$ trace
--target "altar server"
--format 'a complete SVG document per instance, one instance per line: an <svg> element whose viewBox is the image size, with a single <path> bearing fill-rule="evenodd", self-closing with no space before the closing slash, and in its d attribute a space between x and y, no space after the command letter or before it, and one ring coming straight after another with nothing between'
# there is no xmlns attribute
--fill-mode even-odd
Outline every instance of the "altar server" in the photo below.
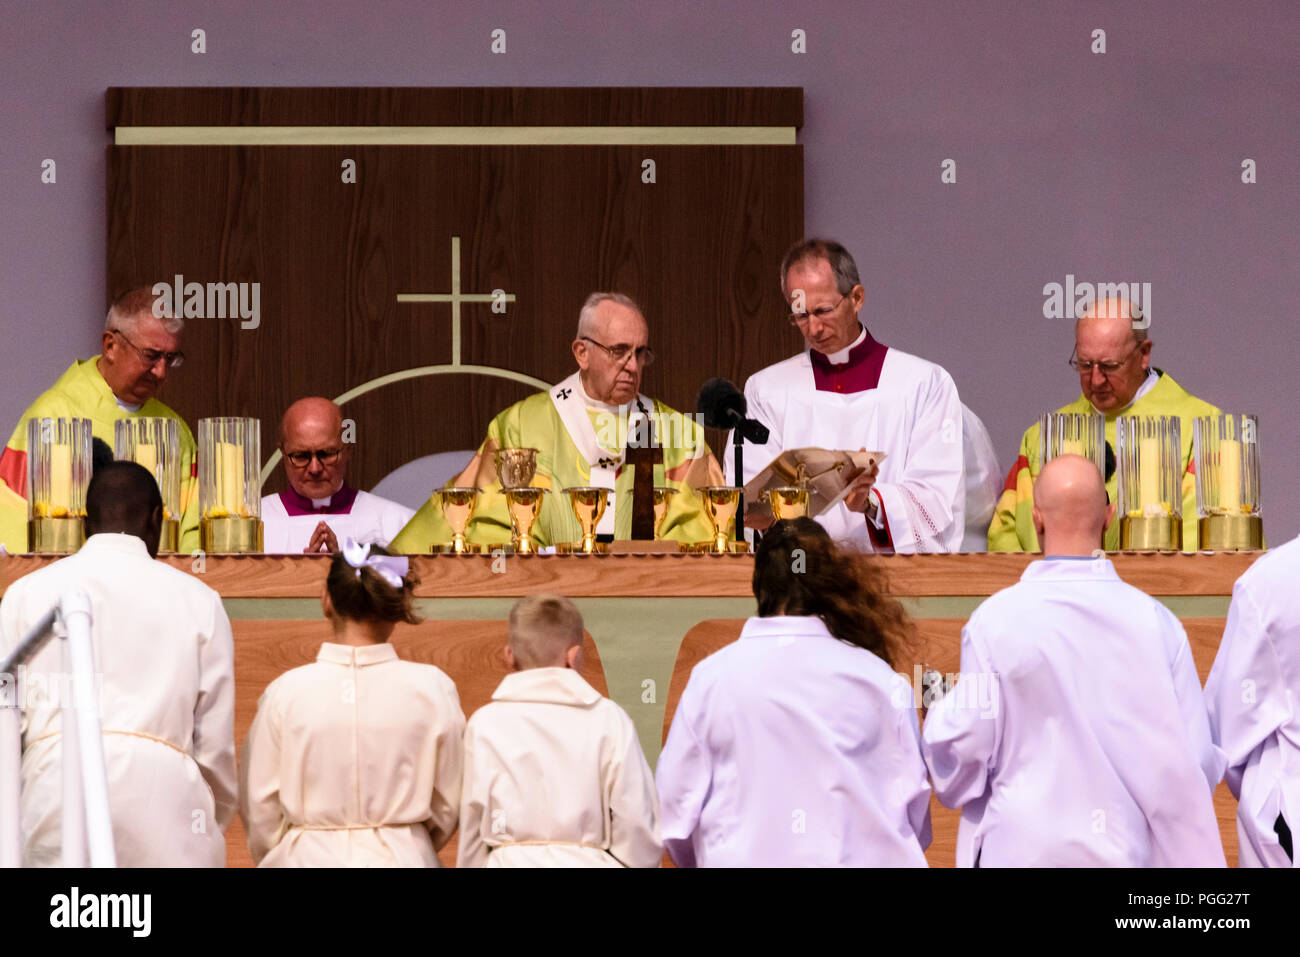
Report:
<svg viewBox="0 0 1300 957"><path fill-rule="evenodd" d="M887 454L877 469L860 477L844 501L817 517L836 541L862 550L907 553L960 551L965 529L964 429L962 404L950 375L938 365L877 342L858 319L866 297L854 259L841 244L828 240L810 239L796 244L786 255L781 268L782 289L791 309L789 320L805 338L806 351L751 375L745 387L749 415L770 428L769 442L745 450L743 485L785 449L816 447L834 450L866 449ZM731 459L727 456L728 480L732 480Z"/></svg>
<svg viewBox="0 0 1300 957"><path fill-rule="evenodd" d="M135 463L115 462L97 467L87 490L87 540L79 552L13 582L0 605L0 652L10 651L70 588L83 588L91 601L92 637L112 826L119 867L224 866L224 833L236 807L233 647L230 625L218 594L189 574L155 560L162 521L162 502L153 474ZM60 641L53 641L32 661L23 679L22 831L26 866L58 866L62 856L61 697L66 691Z"/></svg>
<svg viewBox="0 0 1300 957"><path fill-rule="evenodd" d="M1034 516L1046 557L1029 565L1018 583L987 599L963 629L961 676L954 689L929 709L923 733L925 756L938 798L948 807L962 807L957 850L958 866L1224 866L1225 860L1211 796L1224 771L1223 753L1213 744L1195 666L1182 625L1163 605L1120 580L1108 559L1094 556L1115 507L1107 503L1101 474L1090 460L1070 454L1050 461L1038 478Z"/></svg>
<svg viewBox="0 0 1300 957"><path fill-rule="evenodd" d="M759 615L747 621L739 639L695 666L676 710L657 770L664 844L677 866L927 866L923 851L930 844L929 785L921 755L913 691L893 667L906 667L913 630L900 604L887 596L882 571L863 560L847 560L819 524L805 518L776 523L758 546L753 583Z"/></svg>
<svg viewBox="0 0 1300 957"><path fill-rule="evenodd" d="M511 540L511 522L493 456L498 448L531 447L539 450L534 486L557 492L572 486L604 487L614 491L596 532L608 539L631 538L634 470L624 466L629 427L647 415L662 449L662 464L654 465L654 485L674 488L678 493L670 497L661 530L663 539L693 543L712 537L696 488L722 483L722 472L706 445L703 430L695 420L639 392L644 369L654 360L647 321L632 298L618 293L591 293L582 308L571 348L578 370L547 392L534 394L499 413L489 425L485 441L462 473L446 484L482 488L467 534L470 543L503 544ZM395 550L410 553L427 552L431 545L449 542L453 533L434 497L392 543ZM546 495L533 534L540 546L579 540L582 531L564 495Z"/></svg>
<svg viewBox="0 0 1300 957"><path fill-rule="evenodd" d="M94 436L113 448L115 422L120 418L163 417L177 420L180 445L180 526L179 551L188 552L199 547L198 483L195 437L181 417L157 398L171 370L181 366L185 355L179 350L183 321L158 308L158 298L149 287L135 289L118 298L108 312L102 334L102 354L75 362L23 412L0 456L0 542L11 554L27 551L27 423L30 418L90 417Z"/></svg>
<svg viewBox="0 0 1300 957"><path fill-rule="evenodd" d="M342 412L337 404L322 397L307 397L292 403L282 418L279 447L288 488L262 498L265 551L269 553L337 552L341 541L350 538L360 543L387 545L410 520L414 510L347 485L347 472L353 444L345 439Z"/></svg>
<svg viewBox="0 0 1300 957"><path fill-rule="evenodd" d="M653 779L629 715L594 689L577 673L582 663L583 622L577 608L564 597L540 594L521 599L511 611L506 662L513 672L502 681L489 702L470 718L465 736L465 772L461 803L458 867L656 867L664 850L658 836L658 807Z"/></svg>
<svg viewBox="0 0 1300 957"><path fill-rule="evenodd" d="M243 751L239 801L253 859L261 866L362 866L439 867L437 853L456 829L461 780L464 719L454 682L437 667L400 660L388 640L398 622L416 623L408 559L391 556L383 549L346 540L331 562L321 603L336 640L322 644L315 663L292 669L274 680L263 693Z"/></svg>
<svg viewBox="0 0 1300 957"><path fill-rule="evenodd" d="M1126 298L1104 298L1086 307L1075 325L1074 351L1068 363L1077 372L1082 393L1072 402L1055 411L1063 413L1104 415L1106 442L1115 449L1117 417L1172 415L1180 418L1183 550L1196 552L1199 538L1193 460L1193 423L1196 417L1219 413L1219 409L1186 391L1170 374L1151 365L1153 342L1148 333L1149 320ZM1034 482L1041 468L1039 423L1035 423L1024 432L1017 460L1010 470L987 533L989 552L1035 552L1040 550L1032 516ZM1120 523L1114 520L1106 532L1104 547L1111 551L1119 549ZM1117 479L1113 473L1106 485L1112 502L1117 498Z"/></svg>
<svg viewBox="0 0 1300 957"><path fill-rule="evenodd" d="M1226 780L1238 803L1239 866L1293 867L1295 863L1294 834L1300 819L1300 589L1300 539L1295 539L1259 558L1236 583L1223 639L1204 689L1215 741L1225 750L1228 764Z"/></svg>

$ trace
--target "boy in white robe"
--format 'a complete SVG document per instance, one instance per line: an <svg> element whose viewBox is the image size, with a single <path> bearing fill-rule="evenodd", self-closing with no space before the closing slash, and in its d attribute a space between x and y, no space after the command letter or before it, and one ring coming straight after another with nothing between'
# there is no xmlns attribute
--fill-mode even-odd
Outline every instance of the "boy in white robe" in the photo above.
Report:
<svg viewBox="0 0 1300 957"><path fill-rule="evenodd" d="M244 752L239 802L253 859L261 866L441 866L436 853L453 835L458 815L464 719L454 682L437 667L400 660L388 640L398 621L414 622L408 560L387 555L379 548L346 540L332 562L321 604L335 631L335 641L323 644L316 662L287 672L269 684L260 701Z"/></svg>
<svg viewBox="0 0 1300 957"><path fill-rule="evenodd" d="M1300 539L1295 539L1259 558L1236 583L1223 638L1204 689L1214 740L1227 754L1226 782L1238 801L1239 866L1295 867L1294 834L1300 815L1300 658Z"/></svg>
<svg viewBox="0 0 1300 957"><path fill-rule="evenodd" d="M1107 558L1092 557L1113 514L1097 466L1080 456L1062 456L1043 468L1035 488L1034 520L1046 557L1028 566L1019 583L992 596L978 608L963 630L961 677L954 688L929 710L922 735L925 757L940 802L962 810L957 849L957 866L1224 866L1225 860L1211 796L1225 767L1222 752L1213 744L1192 655L1181 624L1163 605L1121 581Z"/></svg>
<svg viewBox="0 0 1300 957"><path fill-rule="evenodd" d="M918 723L911 688L890 666L901 654L911 629L899 603L885 596L883 578L875 567L846 560L819 524L805 518L777 523L759 544L754 581L760 616L748 619L739 639L695 666L676 710L656 772L665 846L678 867L926 867L924 849L930 844L929 785L920 750Z"/></svg>
<svg viewBox="0 0 1300 957"><path fill-rule="evenodd" d="M82 587L90 598L92 641L114 845L118 867L225 866L224 832L235 810L233 640L220 595L190 575L155 560L163 516L161 496L152 474L135 463L115 462L97 467L87 492L87 541L77 553L12 583L0 604L0 654L12 650L69 588ZM53 639L29 665L25 675L22 775L22 833L24 866L60 866L62 859L62 746L60 704L62 642Z"/></svg>
<svg viewBox="0 0 1300 957"><path fill-rule="evenodd" d="M465 735L465 771L461 807L458 867L523 867L656 867L664 852L658 836L658 806L654 783L631 720L623 709L597 692L581 676L583 626L580 614L570 600L554 595L533 595L519 601L511 611L506 661L514 672L501 682L491 701L470 718Z"/></svg>

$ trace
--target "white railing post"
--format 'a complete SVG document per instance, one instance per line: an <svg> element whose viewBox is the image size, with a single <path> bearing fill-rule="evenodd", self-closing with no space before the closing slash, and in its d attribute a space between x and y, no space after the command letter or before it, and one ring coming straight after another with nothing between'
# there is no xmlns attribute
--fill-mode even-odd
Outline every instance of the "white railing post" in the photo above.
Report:
<svg viewBox="0 0 1300 957"><path fill-rule="evenodd" d="M81 786L83 833L82 850L88 845L91 867L110 868L116 866L98 696L96 687L93 648L91 640L91 607L89 597L80 589L73 589L63 596L60 607L63 622L74 691L74 718L77 729L78 776ZM68 708L65 703L62 717L65 753L68 745ZM70 813L66 804L63 813L65 821ZM65 763L65 776L69 766Z"/></svg>
<svg viewBox="0 0 1300 957"><path fill-rule="evenodd" d="M61 667L58 679L50 690L58 694L60 707L61 788L62 792L61 829L62 866L66 868L84 868L87 864L86 820L80 761L80 742L75 685L69 678L74 674L71 653L71 644L65 640L60 640ZM66 624L61 623L61 627L55 631L61 639L66 639Z"/></svg>
<svg viewBox="0 0 1300 957"><path fill-rule="evenodd" d="M12 704L0 701L0 868L16 868L21 866L22 854L21 825L21 711L16 700ZM13 694L17 697L17 688L15 683Z"/></svg>

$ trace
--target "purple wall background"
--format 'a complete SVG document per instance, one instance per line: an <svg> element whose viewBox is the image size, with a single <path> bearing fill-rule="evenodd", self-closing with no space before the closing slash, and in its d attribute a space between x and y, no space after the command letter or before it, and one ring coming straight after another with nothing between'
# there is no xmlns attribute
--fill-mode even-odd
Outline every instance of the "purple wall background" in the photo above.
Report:
<svg viewBox="0 0 1300 957"><path fill-rule="evenodd" d="M941 363L953 373L964 400L984 418L1007 470L1024 429L1039 413L1075 398L1078 382L1065 364L1073 342L1070 322L1042 318L1042 286L1072 273L1081 280L1153 282L1154 361L1207 401L1260 415L1266 532L1275 545L1300 531L1300 502L1292 499L1300 448L1293 408L1300 278L1295 258L1300 214L1300 10L1294 2L842 2L381 3L235 0L218 4L136 2L0 4L0 324L5 360L0 385L0 429L9 430L25 406L72 361L96 352L103 312L105 248L105 87L118 85L798 85L805 89L806 224L809 232L838 237L853 250L863 272L869 325L878 339ZM957 185L940 184L940 162L950 156L959 164ZM507 29L508 54L489 54L489 32ZM1248 156L1258 163L1258 184L1241 184L1241 161ZM58 184L40 184L40 162L56 159ZM190 53L190 30L207 30L207 54ZM808 54L789 52L793 28L808 32ZM1108 53L1090 53L1092 29L1106 29Z"/></svg>

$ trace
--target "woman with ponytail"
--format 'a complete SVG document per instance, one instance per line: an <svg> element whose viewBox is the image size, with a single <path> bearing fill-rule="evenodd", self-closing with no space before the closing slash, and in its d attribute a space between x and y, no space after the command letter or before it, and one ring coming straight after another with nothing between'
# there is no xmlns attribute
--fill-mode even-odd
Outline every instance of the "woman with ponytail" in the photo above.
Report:
<svg viewBox="0 0 1300 957"><path fill-rule="evenodd" d="M929 784L921 753L912 686L892 668L909 664L915 631L900 604L886 594L884 574L871 558L840 552L820 525L807 518L776 523L758 546L752 583L759 615L748 620L738 640L696 665L679 702L657 770L663 841L678 866L927 866L923 852L930 842Z"/></svg>

